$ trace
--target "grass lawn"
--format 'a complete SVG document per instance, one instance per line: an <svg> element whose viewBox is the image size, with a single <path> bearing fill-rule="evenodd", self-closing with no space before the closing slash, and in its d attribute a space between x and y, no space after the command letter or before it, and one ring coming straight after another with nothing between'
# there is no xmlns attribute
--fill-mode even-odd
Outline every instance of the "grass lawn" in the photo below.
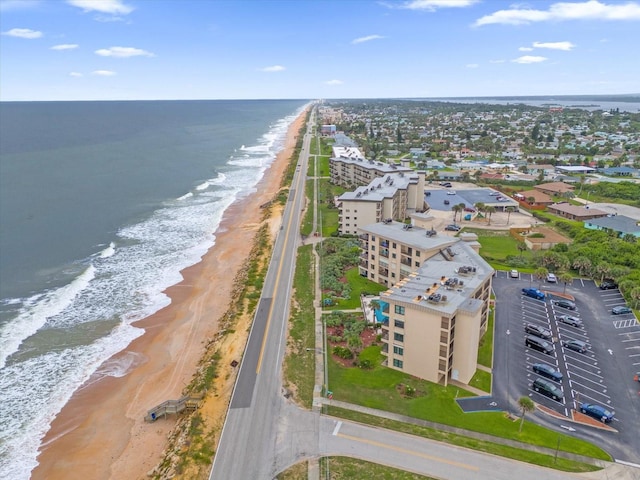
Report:
<svg viewBox="0 0 640 480"><path fill-rule="evenodd" d="M486 332L480 341L480 344L478 352L478 363L489 368L492 368L493 339L494 335L494 311L492 308L489 313L487 328Z"/></svg>
<svg viewBox="0 0 640 480"><path fill-rule="evenodd" d="M335 407L328 407L328 413L338 417L366 424L445 442L451 444L522 461L533 464L570 472L587 472L601 470L597 466L569 460L559 457L556 462L553 456L501 445L495 443L478 440L464 436L433 429L400 422Z"/></svg>
<svg viewBox="0 0 640 480"><path fill-rule="evenodd" d="M318 164L318 170L317 174L322 177L326 177L330 176L330 167L329 156L319 156L318 158L317 156Z"/></svg>
<svg viewBox="0 0 640 480"><path fill-rule="evenodd" d="M319 460L320 470L320 478L329 478L333 480L365 479L388 480L435 480L433 478L401 470L383 465L349 457L324 457Z"/></svg>
<svg viewBox="0 0 640 480"><path fill-rule="evenodd" d="M491 377L492 379L491 373L478 369L472 378L469 384L470 385L483 391L491 394Z"/></svg>
<svg viewBox="0 0 640 480"><path fill-rule="evenodd" d="M300 228L301 234L307 236L311 234L313 229L313 207L312 209L314 194L314 180L307 180L305 186L305 193L308 199L310 199L309 207L307 208Z"/></svg>
<svg viewBox="0 0 640 480"><path fill-rule="evenodd" d="M294 281L295 296L291 312L287 355L285 359L285 385L295 385L293 390L298 401L310 409L312 405L314 384L315 380L314 373L315 364L313 352L308 352L307 348L313 349L315 345L315 313L313 305L314 295L314 284L312 246L308 245L299 248Z"/></svg>
<svg viewBox="0 0 640 480"><path fill-rule="evenodd" d="M481 245L480 254L495 270L510 270L512 268L506 261L507 256L521 257L526 261L531 261L533 252L529 251L520 252L517 248L518 242L506 231L490 231L465 227L465 232L475 233L478 237L478 240ZM526 268L518 267L518 270L524 273L533 273L536 268Z"/></svg>
<svg viewBox="0 0 640 480"><path fill-rule="evenodd" d="M555 446L558 438L558 433L526 421L521 432L518 432L518 422L511 421L501 412L480 412L469 414L464 414L455 401L456 397L471 396L469 392L451 385L445 387L407 375L402 372L381 366L383 357L380 351L381 346L372 346L364 350L363 354L377 366L370 370L343 367L331 359L328 363L329 375L329 389L333 391L334 399L453 426L542 446ZM564 435L559 449L597 458L610 459L609 455L601 449L590 443ZM402 395L400 385L408 385L415 389L416 395L409 397Z"/></svg>
<svg viewBox="0 0 640 480"><path fill-rule="evenodd" d="M346 271L345 274L348 282L352 289L350 298L347 300L340 299L335 305L325 308L331 310L344 310L358 308L361 306L360 299L360 294L366 294L377 295L378 293L387 289L388 288L370 280L360 275L358 267L354 267Z"/></svg>

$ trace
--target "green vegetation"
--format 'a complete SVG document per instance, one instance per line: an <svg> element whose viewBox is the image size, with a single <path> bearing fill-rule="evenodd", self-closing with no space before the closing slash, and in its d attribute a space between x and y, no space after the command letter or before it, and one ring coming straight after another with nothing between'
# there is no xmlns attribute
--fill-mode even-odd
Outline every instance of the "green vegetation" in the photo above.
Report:
<svg viewBox="0 0 640 480"><path fill-rule="evenodd" d="M369 479L384 480L436 480L429 477L404 471L391 467L349 457L324 457L320 459L320 478L331 478L331 480Z"/></svg>
<svg viewBox="0 0 640 480"><path fill-rule="evenodd" d="M303 461L292 466L287 469L276 476L276 480L308 480L308 461Z"/></svg>
<svg viewBox="0 0 640 480"><path fill-rule="evenodd" d="M318 201L319 203L318 208L322 221L322 229L318 228L324 237L337 235L338 227L338 217L339 213L334 204L334 198L344 193L345 189L336 185L332 185L328 179L322 179L318 181Z"/></svg>
<svg viewBox="0 0 640 480"><path fill-rule="evenodd" d="M306 208L304 216L302 220L301 231L302 236L309 236L313 231L313 224L314 208ZM305 193L308 198L313 201L315 189L315 185L314 180L307 180L305 186Z"/></svg>
<svg viewBox="0 0 640 480"><path fill-rule="evenodd" d="M294 394L298 402L310 409L312 405L315 378L314 375L315 361L313 353L306 350L315 348L315 313L313 305L315 289L314 285L312 245L299 247L294 280L294 290L295 294L291 311L288 344L288 352L284 362L285 376L285 384Z"/></svg>
<svg viewBox="0 0 640 480"><path fill-rule="evenodd" d="M419 426L378 417L335 407L328 407L328 414L350 420L436 440L459 446L489 453L537 465L549 467L568 472L587 472L601 470L596 466L574 461L559 457L555 460L554 456L497 444L426 427ZM553 440L550 444L553 449L557 444L558 438L561 438L560 447L568 440L573 438L565 435L553 433ZM605 452L601 451L598 458L611 459Z"/></svg>
<svg viewBox="0 0 640 480"><path fill-rule="evenodd" d="M597 202L611 202L612 199L615 199L617 203L623 203L640 207L640 184L626 181L616 183L602 182L585 187L584 192L580 195L584 198L588 197L590 201Z"/></svg>
<svg viewBox="0 0 640 480"><path fill-rule="evenodd" d="M346 270L345 275L346 281L350 287L350 295L348 298L332 299L332 305L322 307L333 310L352 309L361 307L360 296L364 294L376 295L388 288L370 280L360 275L358 266Z"/></svg>
<svg viewBox="0 0 640 480"><path fill-rule="evenodd" d="M491 382L492 377L491 373L478 369L474 375L469 383L470 386L477 388L487 393L491 393Z"/></svg>
<svg viewBox="0 0 640 480"><path fill-rule="evenodd" d="M478 240L481 245L480 254L494 269L501 270L508 270L515 267L524 272L532 272L534 269L534 253L528 250L521 250L518 248L519 242L506 231L492 231L480 229L465 228L465 232L475 233L478 237Z"/></svg>
<svg viewBox="0 0 640 480"><path fill-rule="evenodd" d="M554 446L558 437L558 433L525 421L522 432L518 432L518 426L501 412L491 412L463 413L455 401L456 398L470 396L469 392L455 386L449 385L445 387L381 366L383 357L378 346L374 345L363 350L363 355L374 360L372 369L347 368L330 359L328 363L329 373L329 387L337 400L409 416L415 418L452 426L541 446ZM568 436L563 438L559 449L596 458L611 459L608 454L593 444ZM409 396L404 394L404 386L409 386L416 394Z"/></svg>
<svg viewBox="0 0 640 480"><path fill-rule="evenodd" d="M493 342L494 334L494 310L490 309L487 327L487 331L481 339L479 344L478 355L478 364L479 364L492 369Z"/></svg>

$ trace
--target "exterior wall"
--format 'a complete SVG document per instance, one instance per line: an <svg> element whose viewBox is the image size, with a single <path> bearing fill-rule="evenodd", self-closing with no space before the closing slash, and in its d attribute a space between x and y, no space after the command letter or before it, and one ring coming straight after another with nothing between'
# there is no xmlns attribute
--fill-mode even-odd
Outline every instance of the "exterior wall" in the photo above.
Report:
<svg viewBox="0 0 640 480"><path fill-rule="evenodd" d="M468 384L476 371L477 365L477 358L480 336L481 312L479 311L474 315L464 312L459 312L456 316L452 369L453 378L457 377L458 381Z"/></svg>
<svg viewBox="0 0 640 480"><path fill-rule="evenodd" d="M346 235L357 235L359 226L368 225L382 221L385 217L383 216L381 203L377 202L356 200L343 200L341 203L339 217L339 233Z"/></svg>

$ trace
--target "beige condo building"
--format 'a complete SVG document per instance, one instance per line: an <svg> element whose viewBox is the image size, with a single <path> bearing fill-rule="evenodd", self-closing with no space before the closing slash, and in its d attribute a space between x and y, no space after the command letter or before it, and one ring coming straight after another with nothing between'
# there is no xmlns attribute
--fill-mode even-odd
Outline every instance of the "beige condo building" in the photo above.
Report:
<svg viewBox="0 0 640 480"><path fill-rule="evenodd" d="M477 237L473 234L462 234L460 238L446 236L421 227L412 227L396 222L369 225L360 229L362 252L360 274L391 288L380 295L380 302L385 318L382 327L383 354L387 357L386 366L424 379L446 385L452 379L468 384L476 370L479 341L487 329L493 268L480 257Z"/></svg>

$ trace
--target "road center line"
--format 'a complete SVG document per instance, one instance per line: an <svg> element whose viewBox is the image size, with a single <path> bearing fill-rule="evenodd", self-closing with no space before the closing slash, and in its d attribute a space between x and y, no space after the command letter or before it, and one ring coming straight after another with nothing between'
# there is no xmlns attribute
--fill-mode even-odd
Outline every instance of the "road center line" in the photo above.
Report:
<svg viewBox="0 0 640 480"><path fill-rule="evenodd" d="M357 437L342 434L338 434L339 437L362 443L364 443L411 455L458 467L472 471L480 471L479 467L445 459L440 457L436 457L418 452L397 447L391 446L387 444Z"/></svg>

